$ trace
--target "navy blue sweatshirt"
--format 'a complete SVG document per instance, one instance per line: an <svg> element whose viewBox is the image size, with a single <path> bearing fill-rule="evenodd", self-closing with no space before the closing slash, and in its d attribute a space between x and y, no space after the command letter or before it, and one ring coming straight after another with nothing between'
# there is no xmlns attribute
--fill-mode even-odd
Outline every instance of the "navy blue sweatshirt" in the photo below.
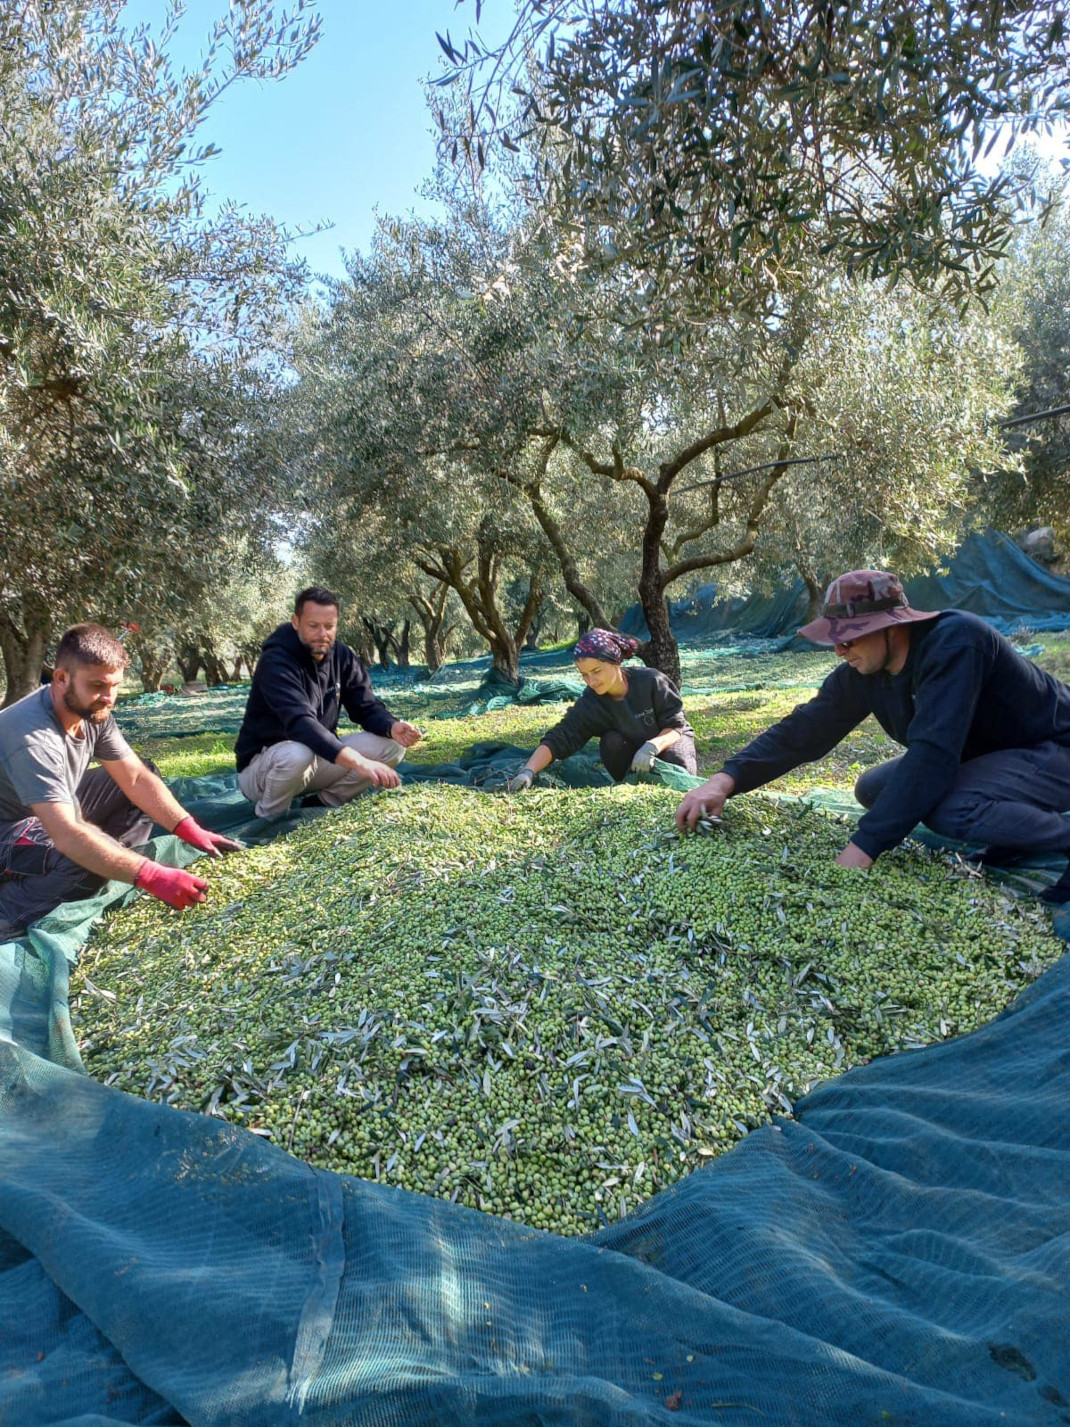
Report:
<svg viewBox="0 0 1070 1427"><path fill-rule="evenodd" d="M353 721L368 731L388 738L394 718L374 694L366 667L351 648L336 641L322 661L316 662L290 622L279 626L265 642L255 670L243 720L235 746L237 769L242 771L263 748L289 739L304 744L325 761L333 762L343 745L335 735L342 707Z"/></svg>
<svg viewBox="0 0 1070 1427"><path fill-rule="evenodd" d="M561 721L543 734L540 742L549 748L555 760L567 758L592 738L614 728L635 744L637 748L664 729L675 728L685 737L693 737L693 730L687 721L680 695L672 681L660 671L647 667L633 667L626 670L628 685L625 696L621 699L599 695L588 687Z"/></svg>
<svg viewBox="0 0 1070 1427"><path fill-rule="evenodd" d="M896 675L881 673L864 676L843 662L827 677L816 696L758 737L723 765L736 784L734 795L755 789L799 765L823 757L869 714L908 752L870 810L861 819L851 841L872 858L898 844L952 791L961 762L1000 750L1031 747L1049 741L1070 746L1070 688L1036 666L980 618L962 611L945 611L929 621L910 624L910 649L903 669Z"/></svg>

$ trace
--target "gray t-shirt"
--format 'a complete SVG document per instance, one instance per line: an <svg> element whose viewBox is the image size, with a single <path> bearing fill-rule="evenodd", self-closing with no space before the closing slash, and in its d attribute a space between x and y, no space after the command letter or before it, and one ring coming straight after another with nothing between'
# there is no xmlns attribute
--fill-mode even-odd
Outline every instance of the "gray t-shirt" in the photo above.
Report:
<svg viewBox="0 0 1070 1427"><path fill-rule="evenodd" d="M92 759L112 761L131 756L132 751L111 716L100 725L84 719L77 731L84 735L67 734L54 711L51 688L46 685L0 712L0 822L13 822L31 815L31 805L44 802L77 804L76 790Z"/></svg>

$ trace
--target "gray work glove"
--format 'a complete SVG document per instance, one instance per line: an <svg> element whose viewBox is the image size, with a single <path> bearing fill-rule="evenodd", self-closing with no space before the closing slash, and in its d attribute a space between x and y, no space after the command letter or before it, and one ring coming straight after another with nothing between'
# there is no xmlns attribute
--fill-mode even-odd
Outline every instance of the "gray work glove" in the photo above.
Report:
<svg viewBox="0 0 1070 1427"><path fill-rule="evenodd" d="M535 775L532 769L526 767L506 782L506 792L515 793L527 790L533 785Z"/></svg>
<svg viewBox="0 0 1070 1427"><path fill-rule="evenodd" d="M635 773L651 773L658 754L657 746L653 742L649 741L641 745L636 752L631 763L631 771Z"/></svg>

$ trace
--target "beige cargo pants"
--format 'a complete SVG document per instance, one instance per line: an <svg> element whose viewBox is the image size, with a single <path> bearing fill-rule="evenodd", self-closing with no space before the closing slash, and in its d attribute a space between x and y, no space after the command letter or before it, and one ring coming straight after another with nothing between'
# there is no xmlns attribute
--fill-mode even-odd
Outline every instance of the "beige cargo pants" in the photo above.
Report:
<svg viewBox="0 0 1070 1427"><path fill-rule="evenodd" d="M244 796L254 803L256 817L269 818L279 816L288 810L293 799L309 793L318 793L322 802L329 807L339 807L372 785L370 780L353 770L342 768L319 757L303 743L285 740L261 750L238 775L239 786ZM364 757L396 767L404 757L405 749L393 739L362 731L340 737L340 741L354 749Z"/></svg>

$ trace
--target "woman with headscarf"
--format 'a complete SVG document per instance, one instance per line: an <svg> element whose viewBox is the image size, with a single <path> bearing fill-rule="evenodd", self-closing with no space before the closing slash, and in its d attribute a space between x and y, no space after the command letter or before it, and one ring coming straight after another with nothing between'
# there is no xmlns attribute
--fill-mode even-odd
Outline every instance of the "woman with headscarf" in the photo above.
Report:
<svg viewBox="0 0 1070 1427"><path fill-rule="evenodd" d="M629 771L651 773L656 758L696 773L694 733L685 716L679 692L668 676L650 667L624 668L623 661L638 650L637 640L598 627L581 636L572 654L587 689L562 720L546 732L522 770L507 784L511 793L529 788L538 773L555 760L564 759L580 749L590 738L598 736L602 762L616 783L622 780Z"/></svg>

